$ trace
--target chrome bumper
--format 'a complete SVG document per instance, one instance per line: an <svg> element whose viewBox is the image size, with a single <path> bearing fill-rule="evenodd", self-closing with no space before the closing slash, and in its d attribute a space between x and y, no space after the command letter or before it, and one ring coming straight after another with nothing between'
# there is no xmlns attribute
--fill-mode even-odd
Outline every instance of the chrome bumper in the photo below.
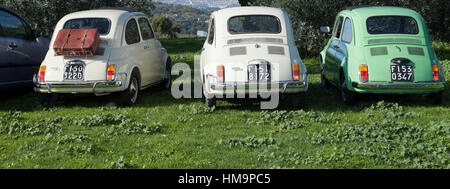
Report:
<svg viewBox="0 0 450 189"><path fill-rule="evenodd" d="M290 93L305 92L308 88L308 81L307 80L303 81L287 81L279 82L257 83L241 83L237 82L231 83L210 83L210 87L212 91L218 91L228 93L228 92L239 93L248 93L253 91L264 92L271 92Z"/></svg>
<svg viewBox="0 0 450 189"><path fill-rule="evenodd" d="M408 90L429 90L444 89L445 87L445 82L427 83L363 83L353 82L352 85L354 88L367 89L387 89Z"/></svg>
<svg viewBox="0 0 450 189"><path fill-rule="evenodd" d="M108 94L108 93L117 92L122 90L123 86L127 84L120 80L110 81L103 81L81 82L38 82L36 74L33 80L35 86L34 91L41 93L66 93L70 94L87 93L93 93L97 95ZM124 80L126 82L126 75Z"/></svg>

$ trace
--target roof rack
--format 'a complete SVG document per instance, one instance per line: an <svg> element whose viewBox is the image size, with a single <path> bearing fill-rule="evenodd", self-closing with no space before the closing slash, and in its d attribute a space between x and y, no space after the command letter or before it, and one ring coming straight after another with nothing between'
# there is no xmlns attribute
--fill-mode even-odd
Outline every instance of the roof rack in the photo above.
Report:
<svg viewBox="0 0 450 189"><path fill-rule="evenodd" d="M360 5L358 6L354 6L346 7L346 10L350 10L350 11L361 8L374 7L379 7L381 6L373 5Z"/></svg>
<svg viewBox="0 0 450 189"><path fill-rule="evenodd" d="M102 7L104 8L100 8L100 10L120 10L130 12L142 12L142 9L138 8L124 7Z"/></svg>

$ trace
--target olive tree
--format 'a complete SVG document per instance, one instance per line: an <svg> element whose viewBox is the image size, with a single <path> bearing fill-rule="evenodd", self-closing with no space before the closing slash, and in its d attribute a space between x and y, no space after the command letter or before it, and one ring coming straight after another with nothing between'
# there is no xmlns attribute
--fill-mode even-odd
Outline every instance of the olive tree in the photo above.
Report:
<svg viewBox="0 0 450 189"><path fill-rule="evenodd" d="M50 37L57 22L65 15L74 12L84 10L96 9L104 7L130 7L141 8L145 12L150 15L153 4L151 0L0 0L0 3L14 10L23 17L46 37Z"/></svg>
<svg viewBox="0 0 450 189"><path fill-rule="evenodd" d="M302 57L316 57L326 42L329 37L319 32L320 26L328 26L332 27L337 13L349 6L366 5L395 6L409 8L414 10L421 14L427 22L433 40L448 42L450 41L450 14L450 4L445 1L449 0L431 0L427 1L407 0L399 0L395 1L389 0L291 0L287 1L283 0L240 0L241 5L246 6L264 6L277 7L283 9L289 14L291 19L300 53Z"/></svg>
<svg viewBox="0 0 450 189"><path fill-rule="evenodd" d="M167 17L163 15L155 17L152 20L152 25L156 33L161 36L168 36L171 38L177 38L176 33L180 33L181 31L180 27L178 26L174 23Z"/></svg>

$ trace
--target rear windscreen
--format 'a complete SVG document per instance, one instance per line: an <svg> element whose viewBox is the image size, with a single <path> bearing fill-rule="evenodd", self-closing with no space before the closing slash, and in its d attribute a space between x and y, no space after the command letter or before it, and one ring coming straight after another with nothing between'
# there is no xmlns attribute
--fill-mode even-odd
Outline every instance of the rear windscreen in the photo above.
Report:
<svg viewBox="0 0 450 189"><path fill-rule="evenodd" d="M279 19L277 17L268 15L247 15L245 16L238 16L230 18L228 23L228 27L229 33L234 34L238 34L259 33L279 33L281 32L281 28Z"/></svg>
<svg viewBox="0 0 450 189"><path fill-rule="evenodd" d="M367 30L369 34L418 34L419 32L418 26L416 21L414 18L406 16L374 16L376 17L372 17L368 18L366 23L367 25Z"/></svg>
<svg viewBox="0 0 450 189"><path fill-rule="evenodd" d="M108 19L104 18L79 18L81 19L76 19L68 20L64 25L64 29L92 29L97 28L99 32L100 35L105 35L109 33L110 27L110 22Z"/></svg>

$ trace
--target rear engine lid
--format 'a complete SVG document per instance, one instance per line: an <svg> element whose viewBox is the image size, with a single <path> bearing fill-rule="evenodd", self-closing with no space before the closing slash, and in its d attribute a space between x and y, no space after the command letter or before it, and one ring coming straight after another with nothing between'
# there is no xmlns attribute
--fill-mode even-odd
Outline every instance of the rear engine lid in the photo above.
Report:
<svg viewBox="0 0 450 189"><path fill-rule="evenodd" d="M386 41L378 40L376 45L369 45L364 47L364 51L368 68L369 82L397 82L397 80L393 80L391 76L393 73L392 69L395 69L391 66L402 65L408 66L404 68L412 68L412 79L405 82L421 82L432 81L432 77L431 73L432 65L427 47L423 45L419 45L419 41L416 40L417 44L411 43L406 44L400 43L389 43ZM373 44L376 41L372 41Z"/></svg>

